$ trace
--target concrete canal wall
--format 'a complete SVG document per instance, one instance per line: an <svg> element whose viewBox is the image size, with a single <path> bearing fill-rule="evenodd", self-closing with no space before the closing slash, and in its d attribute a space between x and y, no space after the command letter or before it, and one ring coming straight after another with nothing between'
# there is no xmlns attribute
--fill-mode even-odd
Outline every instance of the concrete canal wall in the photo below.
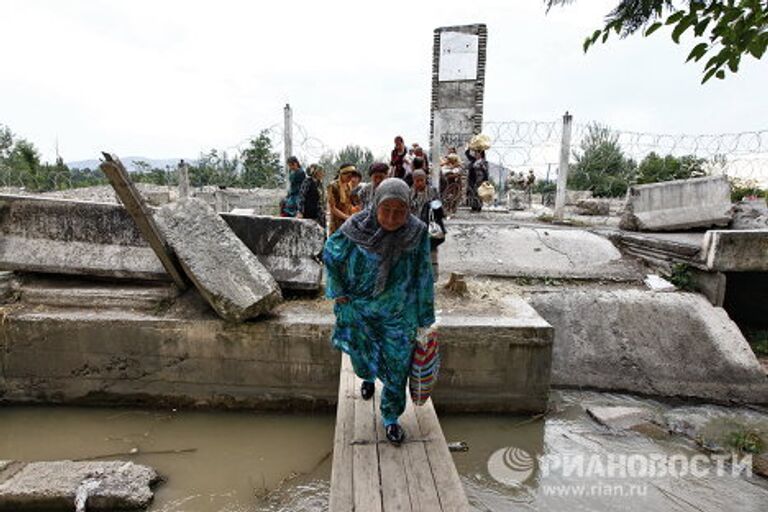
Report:
<svg viewBox="0 0 768 512"><path fill-rule="evenodd" d="M294 301L277 308L277 314L265 321L230 324L216 318L193 290L177 300L171 311L161 316L133 311L56 308L20 305L7 307L0 339L0 401L15 403L128 404L239 408L270 410L311 410L331 408L336 403L341 354L329 346L334 317L327 306L310 301ZM519 298L514 316L489 317L454 314L443 320L441 330L443 365L434 398L439 410L470 412L540 412L546 409L549 386L553 329Z"/></svg>

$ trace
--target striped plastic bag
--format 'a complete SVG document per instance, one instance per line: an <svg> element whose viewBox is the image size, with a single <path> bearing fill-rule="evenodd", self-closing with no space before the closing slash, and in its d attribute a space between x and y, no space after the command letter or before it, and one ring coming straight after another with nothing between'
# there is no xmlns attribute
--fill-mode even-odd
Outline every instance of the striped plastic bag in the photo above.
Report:
<svg viewBox="0 0 768 512"><path fill-rule="evenodd" d="M434 325L427 330L425 334L417 338L416 344L413 356L409 380L409 388L412 401L416 405L423 405L430 397L437 380L440 366L440 359L437 327Z"/></svg>

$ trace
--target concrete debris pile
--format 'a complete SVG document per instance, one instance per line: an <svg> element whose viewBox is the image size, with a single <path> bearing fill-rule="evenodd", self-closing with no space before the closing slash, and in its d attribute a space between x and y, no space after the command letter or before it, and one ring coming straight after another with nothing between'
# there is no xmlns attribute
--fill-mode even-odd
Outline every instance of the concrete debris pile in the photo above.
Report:
<svg viewBox="0 0 768 512"><path fill-rule="evenodd" d="M322 267L318 260L324 241L324 231L313 221L240 215L218 214L202 200L191 198L168 204L159 209L148 206L118 160L110 158L102 166L123 205L26 196L0 195L0 269L49 274L146 281L173 281L178 289L185 290L190 280L218 314L228 321L242 321L268 312L281 301L281 289L319 291L322 277Z"/></svg>
<svg viewBox="0 0 768 512"><path fill-rule="evenodd" d="M151 486L160 481L157 473L150 467L123 461L88 462L65 461L36 462L0 461L0 511L36 510L65 511L79 510L102 511L146 509L154 498Z"/></svg>
<svg viewBox="0 0 768 512"><path fill-rule="evenodd" d="M715 176L631 186L628 192L625 211L620 224L621 229L633 231L671 231L718 226L725 227L730 223L732 214L731 210L730 187L726 176Z"/></svg>
<svg viewBox="0 0 768 512"><path fill-rule="evenodd" d="M748 229L768 229L768 207L764 198L749 201L743 200L733 205L733 219L730 228L735 230Z"/></svg>

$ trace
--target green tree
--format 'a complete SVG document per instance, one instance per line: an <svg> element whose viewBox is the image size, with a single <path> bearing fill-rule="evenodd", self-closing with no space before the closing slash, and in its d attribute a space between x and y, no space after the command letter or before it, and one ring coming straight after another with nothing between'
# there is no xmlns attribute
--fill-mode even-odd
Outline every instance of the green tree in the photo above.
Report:
<svg viewBox="0 0 768 512"><path fill-rule="evenodd" d="M575 164L568 178L568 188L580 190L591 190L595 196L616 197L625 195L629 185L634 179L636 168L635 162L625 156L618 142L618 136L607 127L595 123L587 127L587 133L580 144L580 152L574 152Z"/></svg>
<svg viewBox="0 0 768 512"><path fill-rule="evenodd" d="M375 160L374 156L371 150L367 148L355 145L348 145L336 153L329 151L323 154L318 162L325 170L325 181L329 182L334 179L341 165L346 164L353 164L361 173L365 177L370 166Z"/></svg>
<svg viewBox="0 0 768 512"><path fill-rule="evenodd" d="M648 36L666 24L672 27L671 39L678 45L681 36L690 30L696 43L692 48L686 61L698 61L707 55L711 55L704 65L702 84L714 76L720 79L725 78L727 69L732 73L737 73L742 56L749 55L758 60L762 58L768 46L768 0L619 0L618 4L605 16L605 25L586 38L583 45L585 52L599 40L604 44L613 32L623 38L642 30L643 36ZM545 0L548 11L552 6L570 3L574 0Z"/></svg>
<svg viewBox="0 0 768 512"><path fill-rule="evenodd" d="M705 160L691 155L687 155L680 158L668 155L663 158L654 152L651 152L642 160L638 167L637 178L637 183L644 184L697 177L707 175L704 166Z"/></svg>
<svg viewBox="0 0 768 512"><path fill-rule="evenodd" d="M235 186L238 182L238 169L240 165L238 157L229 158L225 150L220 153L217 149L212 149L207 153L201 154L199 159L196 164L189 166L189 177L191 186L198 187L210 185L225 186Z"/></svg>
<svg viewBox="0 0 768 512"><path fill-rule="evenodd" d="M268 130L262 130L258 136L249 141L249 146L241 152L240 157L242 164L242 171L240 177L241 186L248 188L279 188L284 182L279 153L273 151L272 144Z"/></svg>

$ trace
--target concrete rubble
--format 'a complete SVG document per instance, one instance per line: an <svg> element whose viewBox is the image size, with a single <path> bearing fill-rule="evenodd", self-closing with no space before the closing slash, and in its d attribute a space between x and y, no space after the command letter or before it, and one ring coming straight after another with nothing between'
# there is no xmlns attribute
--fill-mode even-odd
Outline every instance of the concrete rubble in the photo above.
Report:
<svg viewBox="0 0 768 512"><path fill-rule="evenodd" d="M748 201L744 200L734 204L733 209L733 217L730 229L768 229L768 207L764 198Z"/></svg>
<svg viewBox="0 0 768 512"><path fill-rule="evenodd" d="M671 231L718 226L725 227L731 222L731 214L730 186L725 176L709 177L670 181L643 185L634 185L628 190L625 211L620 224L620 228L632 231Z"/></svg>
<svg viewBox="0 0 768 512"><path fill-rule="evenodd" d="M221 317L229 321L238 322L267 313L283 299L276 281L259 260L216 213L201 200L191 198L164 206L155 213L154 218L162 235L175 254L186 274L201 294Z"/></svg>
<svg viewBox="0 0 768 512"><path fill-rule="evenodd" d="M0 511L44 510L53 511L75 511L76 499L85 500L85 510L94 511L133 510L147 508L153 499L152 485L158 482L159 478L155 470L150 467L123 461L83 462L64 461L32 462L0 461Z"/></svg>
<svg viewBox="0 0 768 512"><path fill-rule="evenodd" d="M319 257L322 252L325 240L324 231L316 222L309 220L242 214L222 213L221 217L238 237L259 259L283 288L303 290L316 290L320 288L322 273L322 266L319 261Z"/></svg>
<svg viewBox="0 0 768 512"><path fill-rule="evenodd" d="M593 199L591 198L578 201L576 204L575 213L580 215L597 216L608 216L610 212L610 200Z"/></svg>
<svg viewBox="0 0 768 512"><path fill-rule="evenodd" d="M707 270L735 272L768 272L768 229L757 229L755 230L711 230L706 232L702 245L702 253L706 261Z"/></svg>
<svg viewBox="0 0 768 512"><path fill-rule="evenodd" d="M648 274L644 280L644 284L652 291L659 291L663 292L670 291L675 291L676 289L675 285L658 275L654 274Z"/></svg>
<svg viewBox="0 0 768 512"><path fill-rule="evenodd" d="M144 239L133 220L125 209L115 204L93 203L68 200L5 195L0 197L0 237L3 242L0 246L0 268L10 270L103 277L155 280L169 280L168 276L160 261Z"/></svg>
<svg viewBox="0 0 768 512"><path fill-rule="evenodd" d="M0 237L4 243L0 245L0 268L31 272L156 281L169 281L170 277L126 210L122 206L112 203L98 203L31 196L0 196ZM316 259L322 249L323 237L322 229L309 221L253 216L239 216L233 222L231 214L221 214L273 275L282 289L317 290L320 286L322 267Z"/></svg>
<svg viewBox="0 0 768 512"><path fill-rule="evenodd" d="M583 387L595 389L631 392L647 395L705 399L723 403L739 402L768 403L768 385L764 371L741 332L723 309L714 307L702 296L688 293L658 293L636 290L604 290L587 289L534 294L530 303L555 329L555 342L553 348L552 385L563 387Z"/></svg>
<svg viewBox="0 0 768 512"><path fill-rule="evenodd" d="M609 406L591 406L586 409L589 416L599 423L609 428L616 430L627 429L642 424L650 422L654 417L653 411L649 408L643 407Z"/></svg>

